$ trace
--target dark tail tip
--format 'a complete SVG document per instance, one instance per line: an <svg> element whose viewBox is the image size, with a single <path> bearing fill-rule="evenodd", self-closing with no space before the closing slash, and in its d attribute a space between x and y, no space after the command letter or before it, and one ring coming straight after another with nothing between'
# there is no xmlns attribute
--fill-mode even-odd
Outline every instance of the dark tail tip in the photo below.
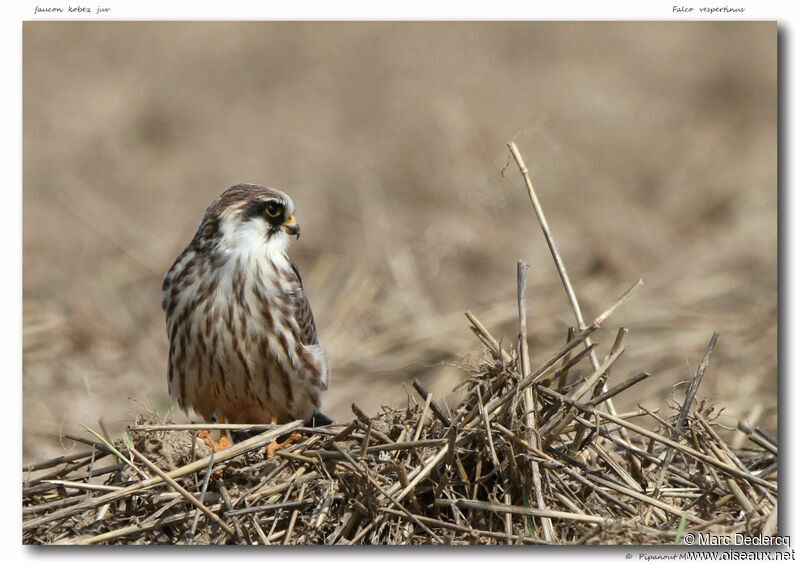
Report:
<svg viewBox="0 0 800 566"><path fill-rule="evenodd" d="M315 410L312 415L310 419L305 423L305 426L310 427L325 426L333 423L334 421L330 418L319 411Z"/></svg>

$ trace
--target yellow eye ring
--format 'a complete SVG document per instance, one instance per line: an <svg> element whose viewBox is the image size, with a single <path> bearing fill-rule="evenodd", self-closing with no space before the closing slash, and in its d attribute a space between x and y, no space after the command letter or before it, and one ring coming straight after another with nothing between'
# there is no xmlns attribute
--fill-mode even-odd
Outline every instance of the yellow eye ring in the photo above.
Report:
<svg viewBox="0 0 800 566"><path fill-rule="evenodd" d="M282 208L278 203L271 202L266 205L265 211L267 215L273 218L277 218L282 212Z"/></svg>

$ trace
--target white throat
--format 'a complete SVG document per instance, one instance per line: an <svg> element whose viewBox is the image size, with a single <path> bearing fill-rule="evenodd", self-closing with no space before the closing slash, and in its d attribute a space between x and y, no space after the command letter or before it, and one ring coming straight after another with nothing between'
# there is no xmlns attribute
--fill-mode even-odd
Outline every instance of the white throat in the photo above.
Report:
<svg viewBox="0 0 800 566"><path fill-rule="evenodd" d="M219 250L234 260L239 259L245 264L252 262L271 261L276 267L290 269L290 263L287 252L290 241L288 234L282 229L269 235L269 225L264 219L254 218L244 222L238 222L231 219L224 219L221 225L222 236Z"/></svg>

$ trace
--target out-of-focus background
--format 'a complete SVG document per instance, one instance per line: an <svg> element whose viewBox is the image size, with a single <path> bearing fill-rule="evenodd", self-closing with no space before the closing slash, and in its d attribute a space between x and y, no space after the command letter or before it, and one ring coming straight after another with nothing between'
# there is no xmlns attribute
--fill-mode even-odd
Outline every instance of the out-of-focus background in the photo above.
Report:
<svg viewBox="0 0 800 566"><path fill-rule="evenodd" d="M417 377L438 396L447 395L482 352L462 313L469 309L506 345L516 339L516 260L529 262L528 327L534 366L562 342L573 317L506 142L514 138L522 151L587 319L595 317L641 276L647 285L597 333L603 357L620 325L629 328L626 352L610 376L611 385L641 370L654 375L617 402L617 408L661 407L684 392L673 385L692 376L714 330L721 334L699 393L724 407L722 422L731 425L753 410L767 429L777 429L777 24L718 21L710 23L289 23L29 22L24 24L23 247L23 460L59 454L73 445L62 434L101 422L114 435L149 407L178 421L186 419L168 398L166 383L167 340L159 298L162 276L192 236L206 206L229 185L244 181L276 186L293 196L304 235L290 250L301 272L334 373L325 411L338 419L351 418L351 402L372 413L383 404L406 403L405 385Z"/></svg>

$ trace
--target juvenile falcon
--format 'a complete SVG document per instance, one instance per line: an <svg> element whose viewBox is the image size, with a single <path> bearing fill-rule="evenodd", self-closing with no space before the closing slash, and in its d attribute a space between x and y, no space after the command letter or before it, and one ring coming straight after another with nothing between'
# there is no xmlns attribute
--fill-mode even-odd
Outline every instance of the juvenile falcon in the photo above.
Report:
<svg viewBox="0 0 800 566"><path fill-rule="evenodd" d="M163 281L161 302L166 314L167 331L170 343L168 376L170 396L186 411L192 409L208 422L233 423L279 423L295 419L331 422L318 412L322 394L328 387L330 371L326 353L318 341L313 317L297 268L286 252L292 236L299 237L300 230L294 216L294 204L289 196L276 189L250 184L241 184L229 188L208 207L192 241L176 260Z"/></svg>

